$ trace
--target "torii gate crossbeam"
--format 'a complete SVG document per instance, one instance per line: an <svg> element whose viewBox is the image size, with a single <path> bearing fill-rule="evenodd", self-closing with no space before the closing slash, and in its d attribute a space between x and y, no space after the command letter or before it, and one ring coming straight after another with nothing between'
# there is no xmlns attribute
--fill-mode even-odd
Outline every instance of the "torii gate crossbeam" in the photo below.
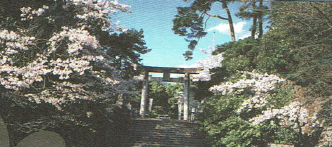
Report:
<svg viewBox="0 0 332 147"><path fill-rule="evenodd" d="M140 109L140 113L141 117L145 117L146 111L146 106L148 94L148 92L149 72L162 73L163 73L163 76L162 81L169 82L174 82L183 81L180 79L176 79L170 78L170 74L172 73L179 74L183 74L185 75L183 80L184 86L184 120L188 120L189 118L189 96L190 78L190 74L198 74L201 69L197 68L176 68L164 67L160 67L144 66L143 73L143 85L142 92Z"/></svg>

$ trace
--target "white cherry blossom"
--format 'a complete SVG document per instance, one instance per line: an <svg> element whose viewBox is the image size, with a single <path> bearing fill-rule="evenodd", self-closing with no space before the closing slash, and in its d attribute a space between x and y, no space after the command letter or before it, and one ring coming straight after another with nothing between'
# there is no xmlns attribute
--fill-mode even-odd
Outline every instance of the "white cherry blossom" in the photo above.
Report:
<svg viewBox="0 0 332 147"><path fill-rule="evenodd" d="M126 81L121 79L120 72L111 66L109 62L110 59L100 45L98 39L88 31L90 27L86 21L95 21L104 25L104 30L109 31L120 29L112 25L109 15L118 11L128 12L129 6L120 4L116 1L82 0L68 0L63 8L67 8L74 6L75 9L82 10L77 12L76 17L80 19L79 23L71 26L64 26L59 30L51 30L55 33L46 41L48 42L42 52L34 54L28 62L18 65L13 58L19 56L35 47L36 37L27 35L29 31L23 28L16 31L11 31L4 29L0 29L0 47L2 47L0 53L0 87L17 94L21 94L26 100L37 103L49 103L55 106L59 109L65 104L72 101L76 101L77 99L94 101L100 99L106 99L120 93L126 92L126 88L133 85L133 81ZM52 21L52 19L47 13L51 7L45 5L40 8L25 7L21 8L21 16L22 20L27 20L39 18L44 18ZM67 55L60 57L59 53ZM33 89L32 93L29 89Z"/></svg>
<svg viewBox="0 0 332 147"><path fill-rule="evenodd" d="M199 70L199 74L193 75L191 75L193 81L209 81L211 78L211 74L213 74L210 70L214 68L219 67L221 66L221 62L223 58L222 59L222 54L214 55L212 55L213 50L210 46L208 51L204 49L202 49L200 50L208 56L204 59L198 61L197 63L197 67L204 69L200 71Z"/></svg>
<svg viewBox="0 0 332 147"><path fill-rule="evenodd" d="M259 125L264 122L268 121L273 118L275 117L281 120L281 124L278 124L284 127L291 127L296 130L301 130L303 131L299 133L302 133L309 132L309 129L318 125L319 123L317 119L317 113L310 115L309 111L299 102L293 102L279 109L276 109L270 108L267 110L262 112L262 114L252 118L249 121L253 123L255 125Z"/></svg>

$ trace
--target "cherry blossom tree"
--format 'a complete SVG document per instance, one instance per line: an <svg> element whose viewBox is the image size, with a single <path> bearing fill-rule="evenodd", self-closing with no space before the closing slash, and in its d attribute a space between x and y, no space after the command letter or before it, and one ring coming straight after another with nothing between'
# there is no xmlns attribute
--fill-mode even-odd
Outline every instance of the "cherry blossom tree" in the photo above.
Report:
<svg viewBox="0 0 332 147"><path fill-rule="evenodd" d="M128 13L130 6L121 4L116 0L48 0L42 1L34 0L15 3L0 1L0 88L1 110L3 118L14 128L11 132L22 133L29 133L37 130L54 128L59 130L66 128L64 136L68 135L75 136L75 140L69 136L69 146L108 146L110 141L117 141L112 136L115 132L111 127L125 128L126 110L114 106L116 102L121 96L131 92L131 86L135 86L135 82L129 78L124 79L126 73L120 68L114 67L114 59L118 54L112 45L119 36L105 44L111 34L127 34L126 29L120 26L119 20L114 20L112 16L118 13ZM136 58L145 53L144 40L138 40L139 46L135 51ZM134 39L139 38L143 31L131 33ZM86 132L83 134L91 137L87 138L81 136L80 132ZM134 46L136 42L132 41L130 45ZM1 13L4 9L9 13ZM140 60L135 61L136 65ZM134 52L130 49L129 53Z"/></svg>
<svg viewBox="0 0 332 147"><path fill-rule="evenodd" d="M21 14L21 19L14 28L0 28L0 87L2 94L12 98L17 102L25 104L29 102L40 103L49 103L61 109L68 104L82 100L97 101L104 101L119 94L124 92L130 81L125 81L120 77L121 72L112 67L110 63L110 58L100 44L100 32L106 32L123 31L124 29L118 26L118 22L112 22L110 16L118 11L129 12L129 6L113 1L85 0L69 0L65 1L51 1L48 5L44 5L40 7L24 7L20 8ZM44 25L41 23L46 23L46 27L39 30L33 27L34 23L39 26ZM61 10L63 13L58 14L54 12ZM63 20L65 16L67 19Z"/></svg>
<svg viewBox="0 0 332 147"><path fill-rule="evenodd" d="M223 58L222 59L222 54L213 55L212 52L215 50L211 47L208 47L208 49L200 49L205 55L206 53L206 58L198 61L197 62L195 66L199 67L197 68L201 68L203 69L199 71L199 74L195 75L191 75L193 81L208 81L211 79L211 75L214 73L211 70L214 68L220 67L221 66L221 62Z"/></svg>
<svg viewBox="0 0 332 147"><path fill-rule="evenodd" d="M245 120L248 120L252 125L260 127L266 125L276 125L281 128L285 128L293 130L301 134L313 135L315 132L317 127L320 127L321 125L317 118L318 111L311 111L302 103L298 100L295 99L288 102L278 103L272 95L279 89L277 85L286 80L275 75L270 74L263 74L255 72L239 71L240 75L236 81L232 81L224 82L219 85L216 85L210 88L210 91L224 95L243 95L249 92L253 94L253 95L246 99L245 98L236 110L235 109L236 114Z"/></svg>

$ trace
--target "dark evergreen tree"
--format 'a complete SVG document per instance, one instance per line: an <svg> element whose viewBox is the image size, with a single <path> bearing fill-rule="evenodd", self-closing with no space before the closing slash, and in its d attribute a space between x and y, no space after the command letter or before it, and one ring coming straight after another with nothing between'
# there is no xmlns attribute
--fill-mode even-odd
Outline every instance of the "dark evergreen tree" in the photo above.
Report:
<svg viewBox="0 0 332 147"><path fill-rule="evenodd" d="M219 18L217 19L229 21L228 22L229 24L231 37L232 41L235 41L235 35L232 17L230 11L228 7L228 4L234 0L196 0L192 2L192 4L188 7L178 7L178 13L173 20L173 30L175 34L179 34L180 36L184 36L186 37L186 41L190 42L188 46L188 51L183 55L185 56L187 60L192 58L192 52L197 44L199 39L203 37L208 33L206 32L205 31L205 27L206 23L210 17ZM223 17L220 15L210 14L211 8L213 3L221 3L222 7L225 11L227 13L227 17ZM183 1L187 1L189 0L185 0Z"/></svg>
<svg viewBox="0 0 332 147"><path fill-rule="evenodd" d="M241 18L246 19L248 19L246 20L252 19L251 36L254 37L255 37L257 28L258 27L258 31L259 33L258 38L261 38L263 34L263 17L268 13L266 13L268 8L267 6L263 6L263 0L258 0L260 1L254 0L247 0L243 1L243 6L240 7L240 12L235 15ZM258 21L258 26L257 24L257 19ZM257 5L258 3L258 7Z"/></svg>
<svg viewBox="0 0 332 147"><path fill-rule="evenodd" d="M125 32L119 33L121 34L115 33L110 34L107 32L103 32L103 36L101 38L101 43L105 50L107 50L107 54L113 59L111 62L113 66L117 69L122 71L122 72L126 74L123 74L123 78L128 79L140 73L139 69L141 60L140 56L150 51L152 49L149 49L145 46L146 44L144 40L143 30L138 31L134 29L132 29Z"/></svg>

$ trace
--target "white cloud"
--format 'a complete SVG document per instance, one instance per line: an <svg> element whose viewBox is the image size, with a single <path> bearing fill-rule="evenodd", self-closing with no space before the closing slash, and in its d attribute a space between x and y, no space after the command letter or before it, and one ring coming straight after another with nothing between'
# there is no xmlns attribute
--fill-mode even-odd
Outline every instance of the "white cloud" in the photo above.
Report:
<svg viewBox="0 0 332 147"><path fill-rule="evenodd" d="M229 25L227 24L222 23L214 27L208 29L208 31L215 31L216 30L220 32L221 33L228 33L230 29L229 30Z"/></svg>
<svg viewBox="0 0 332 147"><path fill-rule="evenodd" d="M244 26L246 25L246 22L242 21L244 22L239 22L234 24L235 35L237 40L242 39L244 39L250 36L251 36L251 32L247 30L244 30ZM230 32L229 25L228 23L220 23L220 24L214 27L208 29L208 31L217 31L223 34L228 34L229 36ZM257 38L257 33L255 37Z"/></svg>
<svg viewBox="0 0 332 147"><path fill-rule="evenodd" d="M251 31L250 33L246 33L239 35L241 34L237 34L237 36L240 36L236 38L240 39L244 39L251 36ZM255 38L258 38L258 33L256 33L255 36Z"/></svg>
<svg viewBox="0 0 332 147"><path fill-rule="evenodd" d="M244 39L251 36L251 33L248 33L246 34L241 35L237 38L240 39Z"/></svg>
<svg viewBox="0 0 332 147"><path fill-rule="evenodd" d="M229 25L228 23L220 23L220 24L214 27L208 29L208 31L216 31L214 30L221 32L219 33L229 34L230 30ZM239 22L235 24L234 25L234 29L235 33L240 33L244 31L243 28L246 23L247 22Z"/></svg>

